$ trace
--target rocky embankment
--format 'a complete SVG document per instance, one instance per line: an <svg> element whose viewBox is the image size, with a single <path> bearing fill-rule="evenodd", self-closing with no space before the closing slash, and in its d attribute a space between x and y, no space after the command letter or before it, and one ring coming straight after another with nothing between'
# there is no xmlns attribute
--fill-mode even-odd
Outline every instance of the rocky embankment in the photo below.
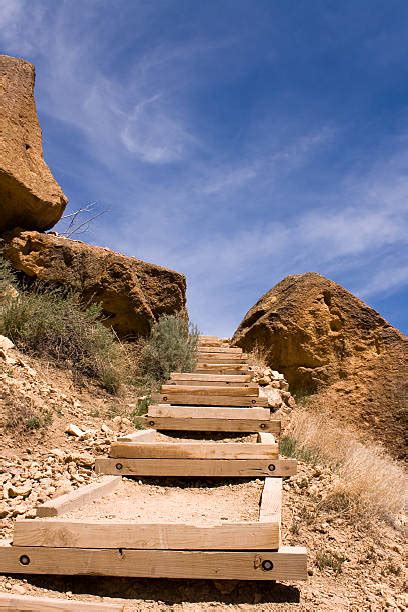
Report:
<svg viewBox="0 0 408 612"><path fill-rule="evenodd" d="M134 397L113 398L87 381L85 387L76 386L72 381L72 372L54 369L49 364L24 356L17 351L10 340L0 336L0 438L2 442L0 454L0 533L3 537L10 534L13 520L18 517L34 517L36 505L56 496L70 491L96 478L93 469L95 456L108 452L110 443L120 434L127 433L133 429L132 421L128 418L136 407Z"/></svg>

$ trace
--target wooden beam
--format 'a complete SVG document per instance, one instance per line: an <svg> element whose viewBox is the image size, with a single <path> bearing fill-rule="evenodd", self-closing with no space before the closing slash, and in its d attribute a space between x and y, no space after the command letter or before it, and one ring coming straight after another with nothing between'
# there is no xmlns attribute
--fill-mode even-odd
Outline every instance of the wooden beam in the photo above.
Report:
<svg viewBox="0 0 408 612"><path fill-rule="evenodd" d="M260 523L277 522L281 525L282 494L282 478L271 478L267 477L265 481L261 497L260 504L259 521Z"/></svg>
<svg viewBox="0 0 408 612"><path fill-rule="evenodd" d="M147 415L140 418L139 422L150 427L154 427L158 430L184 431L229 432L248 432L269 431L279 435L281 430L281 424L280 420L262 420L245 418L245 419L198 418L192 418L152 417Z"/></svg>
<svg viewBox="0 0 408 612"><path fill-rule="evenodd" d="M193 418L240 419L249 419L270 420L270 413L269 409L260 407L245 407L247 408L233 407L181 406L165 404L159 405L151 405L148 409L148 416L151 417Z"/></svg>
<svg viewBox="0 0 408 612"><path fill-rule="evenodd" d="M248 374L250 371L248 364L234 364L234 365L218 363L208 363L197 362L195 372L197 373L232 374Z"/></svg>
<svg viewBox="0 0 408 612"><path fill-rule="evenodd" d="M180 442L164 442L137 444L135 443L117 443L113 442L110 448L109 457L114 458L143 458L147 459L151 458L164 459L203 459L278 459L278 446L276 443L272 444L246 443L236 443L206 442L202 443Z"/></svg>
<svg viewBox="0 0 408 612"><path fill-rule="evenodd" d="M217 387L228 388L235 387L248 388L256 390L259 390L259 386L255 383L245 382L214 381L210 380L206 381L198 379L199 374L196 374L196 378L188 380L171 380L166 381L166 385L170 385L179 387L182 386L204 386ZM216 376L214 375L208 375L211 376Z"/></svg>
<svg viewBox="0 0 408 612"><path fill-rule="evenodd" d="M193 380L221 382L239 383L250 382L251 380L251 376L247 374L230 374L214 374L210 373L204 374L199 374L195 372L189 373L178 373L172 372L169 379L176 381L189 381Z"/></svg>
<svg viewBox="0 0 408 612"><path fill-rule="evenodd" d="M123 458L117 459L112 458L98 457L95 462L95 472L101 474L109 474L127 476L179 476L216 477L252 477L256 478L270 476L279 477L292 475L296 473L296 459L246 459L242 460L224 459L190 459L186 460L178 459L132 459Z"/></svg>
<svg viewBox="0 0 408 612"><path fill-rule="evenodd" d="M173 394L162 394L152 394L152 400L164 404L166 403L171 404L201 406L218 406L222 407L235 406L239 407L252 406L259 406L264 407L268 406L268 399L264 397L243 396L213 395L208 394L204 396L198 395L192 395L187 393Z"/></svg>
<svg viewBox="0 0 408 612"><path fill-rule="evenodd" d="M198 350L199 351L210 353L215 353L236 354L240 355L243 353L242 348L225 346L199 345Z"/></svg>
<svg viewBox="0 0 408 612"><path fill-rule="evenodd" d="M33 596L27 596L5 593L0 593L0 610L20 612L123 612L125 608L124 604L104 603L99 601L95 602L86 602L79 600L69 600L65 599Z"/></svg>
<svg viewBox="0 0 408 612"><path fill-rule="evenodd" d="M255 386L251 387L239 387L217 386L194 386L196 385L183 386L164 384L161 387L161 394L166 395L209 395L245 397L258 397L259 393L259 387Z"/></svg>
<svg viewBox="0 0 408 612"><path fill-rule="evenodd" d="M153 441L156 439L156 430L152 429L146 429L140 430L117 438L117 442L144 442L142 443Z"/></svg>
<svg viewBox="0 0 408 612"><path fill-rule="evenodd" d="M116 490L120 483L121 477L104 477L95 482L77 489L69 493L48 501L36 508L37 517L48 517L61 515L61 514L75 509L87 503L110 493Z"/></svg>
<svg viewBox="0 0 408 612"><path fill-rule="evenodd" d="M197 356L197 360L200 362L212 363L229 364L233 365L237 364L240 365L246 363L247 359L247 355L245 354L239 355L235 354L231 355L222 353L210 353L202 351L198 351Z"/></svg>
<svg viewBox="0 0 408 612"><path fill-rule="evenodd" d="M262 524L257 522L205 525L166 523L154 523L140 524L132 522L116 522L111 520L95 521L63 519L48 519L44 521L25 519L16 521L14 529L13 546L30 546L68 548L103 548L183 550L264 550L279 549L279 524L270 522Z"/></svg>
<svg viewBox="0 0 408 612"><path fill-rule="evenodd" d="M282 547L277 551L258 551L226 552L142 550L128 549L124 550L30 547L9 546L0 546L0 573L15 574L93 575L162 578L261 580L303 580L307 578L307 556L306 549L302 547Z"/></svg>

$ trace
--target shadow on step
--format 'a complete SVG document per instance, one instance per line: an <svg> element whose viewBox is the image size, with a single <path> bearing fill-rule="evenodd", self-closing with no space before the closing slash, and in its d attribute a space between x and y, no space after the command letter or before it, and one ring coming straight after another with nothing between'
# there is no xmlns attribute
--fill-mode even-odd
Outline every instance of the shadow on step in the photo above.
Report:
<svg viewBox="0 0 408 612"><path fill-rule="evenodd" d="M141 609L137 607L145 600L171 605L183 603L200 603L211 602L223 604L237 604L288 603L300 603L300 591L297 587L276 582L266 581L224 581L200 580L139 579L108 577L75 577L43 576L32 576L26 581L33 586L64 594L69 591L74 595L88 595L102 597L122 598L129 601L129 609Z"/></svg>

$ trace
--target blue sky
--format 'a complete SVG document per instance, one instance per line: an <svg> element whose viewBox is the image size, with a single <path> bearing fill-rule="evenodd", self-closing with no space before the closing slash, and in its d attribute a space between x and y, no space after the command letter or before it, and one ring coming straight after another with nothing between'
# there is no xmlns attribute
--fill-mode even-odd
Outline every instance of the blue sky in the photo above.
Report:
<svg viewBox="0 0 408 612"><path fill-rule="evenodd" d="M187 274L189 314L204 333L230 335L248 309L266 291L288 274L316 271L344 285L375 308L394 325L408 332L408 5L405 0L291 0L0 0L0 51L34 61L37 69L36 99L43 129L45 157L70 199L70 211L95 201L99 210L109 209L81 239L172 268Z"/></svg>

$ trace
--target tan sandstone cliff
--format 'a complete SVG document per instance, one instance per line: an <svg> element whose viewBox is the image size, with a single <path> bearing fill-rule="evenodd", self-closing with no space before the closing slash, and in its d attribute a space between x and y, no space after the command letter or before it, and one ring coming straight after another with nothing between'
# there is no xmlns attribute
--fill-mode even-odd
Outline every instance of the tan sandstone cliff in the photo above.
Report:
<svg viewBox="0 0 408 612"><path fill-rule="evenodd" d="M59 221L67 203L66 197L43 159L42 134L37 115L34 97L35 69L32 64L21 59L0 54L0 233L18 227L26 229L41 230L49 229Z"/></svg>
<svg viewBox="0 0 408 612"><path fill-rule="evenodd" d="M266 354L268 365L284 373L292 392L301 396L308 395L310 404L333 412L376 439L386 443L396 456L403 456L406 446L406 420L408 400L408 338L390 325L374 310L339 285L316 273L288 276L263 296L248 312L235 333L233 343L249 352L256 347Z"/></svg>
<svg viewBox="0 0 408 612"><path fill-rule="evenodd" d="M51 285L69 287L79 291L84 298L102 305L107 325L112 326L121 337L131 337L148 334L152 323L161 315L180 313L186 317L186 281L184 275L174 271L130 257L118 254L108 249L94 246L51 234L16 230L5 235L4 254L14 267L28 279L41 281Z"/></svg>

